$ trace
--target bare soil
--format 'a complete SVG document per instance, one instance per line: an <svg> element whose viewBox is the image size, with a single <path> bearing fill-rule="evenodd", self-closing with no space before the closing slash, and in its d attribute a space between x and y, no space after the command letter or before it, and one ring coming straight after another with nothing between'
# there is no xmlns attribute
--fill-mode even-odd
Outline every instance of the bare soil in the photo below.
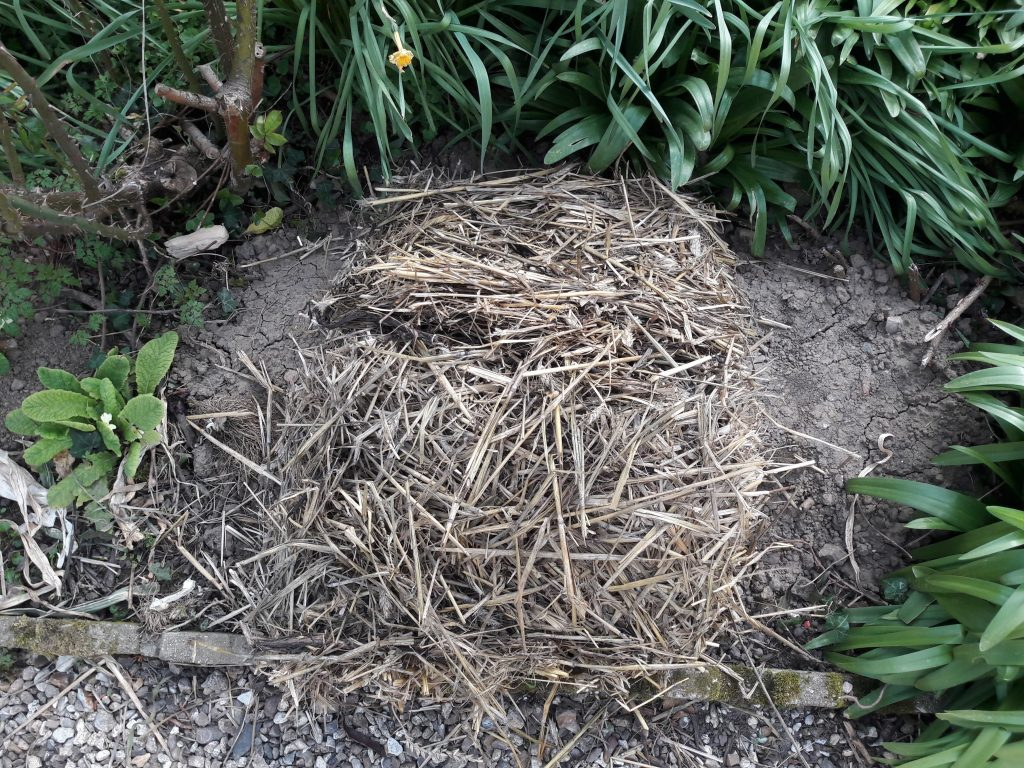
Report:
<svg viewBox="0 0 1024 768"><path fill-rule="evenodd" d="M845 491L845 482L892 453L890 458L870 473L969 488L975 480L967 472L952 473L931 464L931 459L951 444L986 442L990 434L978 411L942 389L946 382L963 371L944 361L947 355L963 347L954 337L943 342L931 367L921 368L925 334L944 316L937 306L914 303L888 267L855 252L847 260L813 242L793 247L777 241L762 261L741 254L737 280L765 334L756 361L762 372L764 409L773 421L768 439L781 463L811 460L815 465L783 475L768 509L771 522L762 542L780 546L763 560L765 571L751 579L751 598L767 611L811 605L839 597L844 603L864 593L870 601L885 573L906 563L914 532L904 529L910 511L862 497L854 513L853 554L861 572L857 579L844 539L852 498ZM820 630L815 622L808 631L797 622L778 622L777 629L792 629L793 640L803 642Z"/></svg>

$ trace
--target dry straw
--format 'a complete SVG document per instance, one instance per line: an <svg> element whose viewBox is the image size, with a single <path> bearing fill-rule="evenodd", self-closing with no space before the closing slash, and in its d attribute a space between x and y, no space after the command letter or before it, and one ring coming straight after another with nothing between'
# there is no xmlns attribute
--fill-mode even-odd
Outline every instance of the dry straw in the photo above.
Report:
<svg viewBox="0 0 1024 768"><path fill-rule="evenodd" d="M285 388L267 388L264 457L249 457L248 500L231 511L258 525L251 552L228 568L224 593L232 623L283 652L273 678L298 694L331 695L364 686L390 698L422 693L494 703L494 693L529 680L553 680L617 689L699 660L732 626L736 577L747 551L764 469L747 348L751 325L733 286L730 254L714 231L715 214L647 179L597 179L564 169L450 185L421 174L369 202L379 215L357 267L318 308L330 336L321 348L303 351L301 376Z"/></svg>

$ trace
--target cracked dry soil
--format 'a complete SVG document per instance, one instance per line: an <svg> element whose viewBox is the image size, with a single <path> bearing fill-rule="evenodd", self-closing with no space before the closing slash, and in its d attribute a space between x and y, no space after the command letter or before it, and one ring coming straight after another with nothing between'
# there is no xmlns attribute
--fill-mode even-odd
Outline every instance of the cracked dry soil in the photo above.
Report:
<svg viewBox="0 0 1024 768"><path fill-rule="evenodd" d="M764 334L754 362L762 373L764 409L779 425L835 446L798 437L769 423L768 441L780 461L814 460L816 466L787 473L767 509L771 521L763 541L791 544L764 559L769 571L753 579L751 596L776 610L818 602L857 582L843 541L850 500L844 489L845 482L892 451L891 459L874 469L872 475L890 475L927 482L970 487L970 476L931 465L931 459L951 444L987 442L987 427L977 411L942 390L945 383L962 371L945 362L946 356L962 347L956 340L945 339L931 368L920 367L925 335L943 316L938 307L913 302L887 266L854 253L840 274L833 272L836 263L819 250L794 250L774 244L763 261L740 258L738 281ZM862 498L857 505L853 541L863 591L871 593L889 570L905 565L914 534L902 526L911 516L907 510ZM885 450L880 449L879 440L886 433Z"/></svg>

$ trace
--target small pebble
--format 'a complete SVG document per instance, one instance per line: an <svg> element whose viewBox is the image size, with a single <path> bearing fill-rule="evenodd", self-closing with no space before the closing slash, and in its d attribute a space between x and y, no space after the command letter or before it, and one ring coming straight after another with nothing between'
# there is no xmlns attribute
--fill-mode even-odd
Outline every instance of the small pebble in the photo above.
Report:
<svg viewBox="0 0 1024 768"><path fill-rule="evenodd" d="M575 733L578 729L578 716L576 710L567 708L558 710L555 718L557 726L561 729L567 730Z"/></svg>
<svg viewBox="0 0 1024 768"><path fill-rule="evenodd" d="M890 316L886 318L885 325L885 332L890 335L894 335L900 332L903 326L903 318L898 316Z"/></svg>

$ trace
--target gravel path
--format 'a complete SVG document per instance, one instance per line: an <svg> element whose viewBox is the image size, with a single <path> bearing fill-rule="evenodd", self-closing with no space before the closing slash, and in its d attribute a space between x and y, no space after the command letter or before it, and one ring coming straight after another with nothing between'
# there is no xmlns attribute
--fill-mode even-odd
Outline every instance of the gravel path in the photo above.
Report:
<svg viewBox="0 0 1024 768"><path fill-rule="evenodd" d="M186 767L295 766L305 768L399 768L421 766L524 768L538 766L705 766L709 767L800 766L835 768L867 765L867 751L879 753L877 727L858 724L858 731L834 712L784 712L784 725L771 711L743 710L704 704L685 704L671 708L649 705L632 714L616 702L593 697L556 695L549 705L542 757L537 752L547 690L510 702L504 724L484 717L476 734L471 710L421 699L400 713L365 698L352 697L335 711L323 715L291 710L285 698L247 670L180 669L126 658L95 665L69 659L24 658L0 680L0 765L4 768L85 768L89 766ZM802 752L797 756L786 730ZM882 723L897 728L899 721Z"/></svg>

